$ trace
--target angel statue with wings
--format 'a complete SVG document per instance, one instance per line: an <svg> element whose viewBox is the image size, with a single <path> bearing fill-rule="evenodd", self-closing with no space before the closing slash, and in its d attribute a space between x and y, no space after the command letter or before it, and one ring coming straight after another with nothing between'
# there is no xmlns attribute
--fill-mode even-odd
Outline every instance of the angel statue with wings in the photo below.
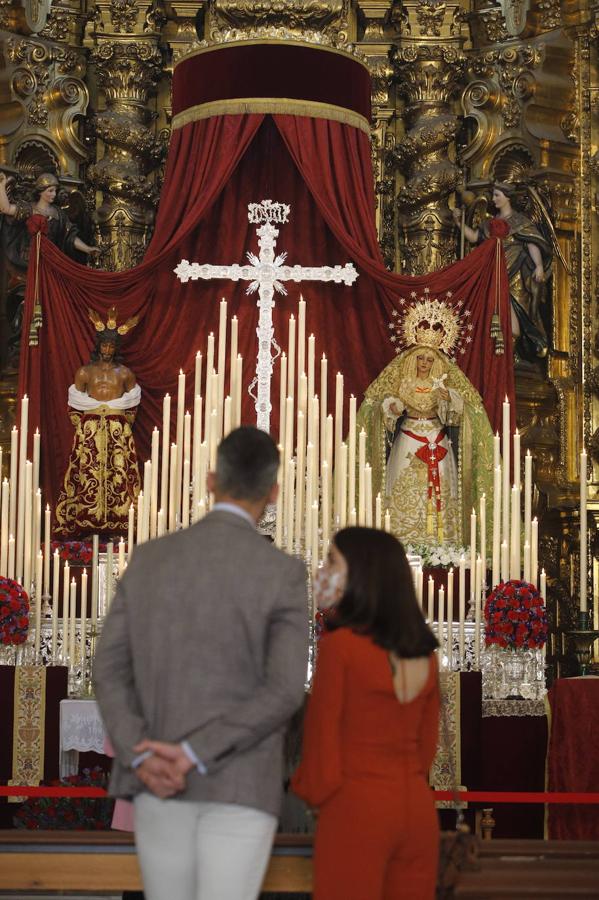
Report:
<svg viewBox="0 0 599 900"><path fill-rule="evenodd" d="M423 298L408 309L397 331L403 348L368 388L358 414L358 432L364 427L367 437L367 454L373 469L373 492L382 494L390 514L392 531L403 543L460 546L468 533L471 509L484 493L492 495L493 434L481 397L451 357L461 345L461 317L459 311L442 300Z"/></svg>
<svg viewBox="0 0 599 900"><path fill-rule="evenodd" d="M464 236L471 243L477 243L489 237L501 237L506 258L512 313L512 330L517 356L530 361L547 356L548 346L547 326L549 317L546 307L547 282L550 278L554 253L565 264L546 205L535 185L528 183L497 182L493 186L492 199L497 212L494 218L484 218L477 229L464 224ZM462 212L457 207L452 211L457 225L461 226ZM513 206L526 204L532 218ZM473 218L471 209L469 218Z"/></svg>

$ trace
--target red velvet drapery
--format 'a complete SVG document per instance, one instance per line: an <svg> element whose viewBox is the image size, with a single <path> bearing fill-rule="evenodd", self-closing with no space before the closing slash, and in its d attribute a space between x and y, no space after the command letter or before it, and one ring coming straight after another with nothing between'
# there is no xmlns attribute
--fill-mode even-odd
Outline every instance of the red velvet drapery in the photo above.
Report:
<svg viewBox="0 0 599 900"><path fill-rule="evenodd" d="M229 313L239 317L239 352L244 356L244 383L250 382L256 361L256 298L245 296L245 285L223 281L180 284L172 271L181 258L216 264L242 263L247 250L256 251L255 230L247 223L247 203L267 198L291 204L290 224L282 226L277 248L288 251L288 262L308 265L354 262L361 276L353 286L309 284L302 290L308 302L307 328L316 335L318 351L328 356L330 375L343 371L347 390L359 396L394 355L388 326L394 309L427 287L433 296L451 292L453 302L464 301L470 310L476 338L458 362L483 395L494 428L500 423L500 405L505 394L514 397L507 285L502 279L500 309L506 344L505 356L495 357L489 331L495 296L496 246L490 241L453 266L415 279L391 274L383 267L376 239L369 140L361 130L335 121L283 115L226 115L202 119L174 130L154 237L142 265L121 273L106 273L78 266L43 238L39 275L44 311L39 347L23 345L20 370L20 392L30 394L30 421L43 431L43 477L48 497L54 499L71 443L72 427L66 413L66 394L76 369L88 359L95 335L87 316L88 306L104 314L114 302L123 318L139 313L143 321L124 342L123 355L140 382L144 396L135 431L141 460L147 458L151 428L161 423L160 407L164 392L174 393L179 369L192 373L196 351L205 347L206 337L218 325L218 299L223 295L229 302ZM275 337L285 347L288 315L296 310L299 291L278 299L274 315ZM33 307L33 272L29 276L23 333L27 335ZM244 420L255 421L251 400L245 398ZM187 404L191 406L192 377ZM273 393L279 391L275 374Z"/></svg>

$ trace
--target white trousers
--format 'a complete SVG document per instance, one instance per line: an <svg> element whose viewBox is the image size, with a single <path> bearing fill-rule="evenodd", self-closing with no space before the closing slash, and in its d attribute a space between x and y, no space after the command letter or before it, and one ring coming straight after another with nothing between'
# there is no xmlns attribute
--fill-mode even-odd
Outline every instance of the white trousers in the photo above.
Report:
<svg viewBox="0 0 599 900"><path fill-rule="evenodd" d="M142 793L135 798L135 836L146 900L257 900L269 859L277 821L274 816L253 808L232 804L162 800L149 793Z"/></svg>

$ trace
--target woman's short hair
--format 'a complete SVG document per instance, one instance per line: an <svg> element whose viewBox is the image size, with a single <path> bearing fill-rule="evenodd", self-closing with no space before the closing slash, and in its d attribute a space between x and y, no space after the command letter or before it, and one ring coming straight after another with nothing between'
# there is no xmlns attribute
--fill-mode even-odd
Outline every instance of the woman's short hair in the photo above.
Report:
<svg viewBox="0 0 599 900"><path fill-rule="evenodd" d="M334 614L327 622L327 628L349 627L356 632L369 635L375 643L403 658L428 656L439 644L426 622L417 600L411 570L403 546L393 535L377 529L362 527L349 527L338 532L333 542L347 562L348 572L346 588Z"/></svg>

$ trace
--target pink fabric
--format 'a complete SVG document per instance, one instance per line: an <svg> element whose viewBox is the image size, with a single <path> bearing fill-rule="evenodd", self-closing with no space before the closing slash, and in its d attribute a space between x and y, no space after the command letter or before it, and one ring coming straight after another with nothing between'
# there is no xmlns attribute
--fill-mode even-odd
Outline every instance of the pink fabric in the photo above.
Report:
<svg viewBox="0 0 599 900"><path fill-rule="evenodd" d="M112 821L112 828L115 830L121 830L129 832L134 831L134 808L131 802L121 799L117 799L115 803ZM114 758L114 751L109 739L106 736L104 746L105 752L107 756Z"/></svg>

